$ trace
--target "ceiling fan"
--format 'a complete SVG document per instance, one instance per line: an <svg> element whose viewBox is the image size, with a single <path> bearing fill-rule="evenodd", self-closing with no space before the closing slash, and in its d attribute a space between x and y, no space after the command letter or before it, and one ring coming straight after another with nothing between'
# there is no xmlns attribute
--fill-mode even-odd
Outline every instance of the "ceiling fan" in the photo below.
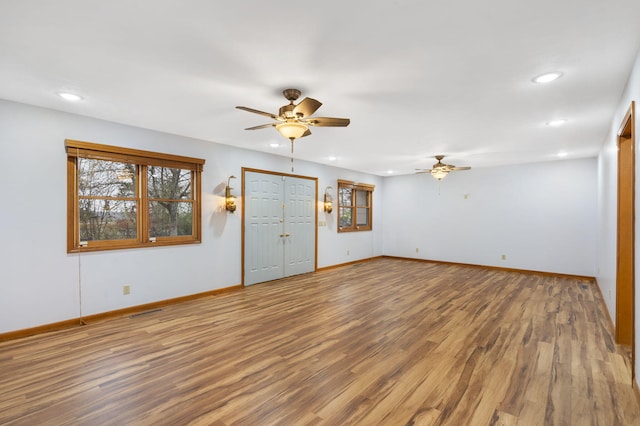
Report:
<svg viewBox="0 0 640 426"><path fill-rule="evenodd" d="M449 172L467 170L472 168L467 166L461 167L455 167L457 166L441 163L445 156L443 155L436 155L435 157L437 161L431 169L415 169L418 171L415 173L430 173L435 179L439 181L446 177Z"/></svg>
<svg viewBox="0 0 640 426"><path fill-rule="evenodd" d="M247 128L244 130L254 130L272 127L276 128L280 134L291 141L291 155L292 173L293 171L293 143L295 139L307 136L311 134L308 126L329 127L344 127L350 125L350 119L346 118L320 117L311 117L322 104L322 103L312 98L306 97L296 105L294 102L301 95L301 91L297 89L286 89L282 92L284 96L290 103L279 108L278 115L242 106L235 106L239 109L268 117L276 121L275 122Z"/></svg>
<svg viewBox="0 0 640 426"><path fill-rule="evenodd" d="M350 119L346 118L316 117L310 117L322 104L322 103L312 98L306 97L296 105L294 102L301 95L301 91L297 89L285 89L282 94L290 103L281 107L277 115L270 113L242 106L237 106L236 108L272 118L277 122L247 128L244 130L254 130L271 127L275 127L282 135L288 139L294 139L310 135L309 126L340 127L344 127L350 125Z"/></svg>

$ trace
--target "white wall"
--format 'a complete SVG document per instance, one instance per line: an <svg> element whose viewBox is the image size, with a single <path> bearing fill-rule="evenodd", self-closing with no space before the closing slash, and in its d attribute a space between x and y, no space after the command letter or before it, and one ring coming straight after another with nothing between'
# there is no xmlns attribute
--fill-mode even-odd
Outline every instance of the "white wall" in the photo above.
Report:
<svg viewBox="0 0 640 426"><path fill-rule="evenodd" d="M0 333L23 329L171 298L237 285L241 283L241 217L239 213L229 214L222 210L225 183L229 175L240 177L242 167L287 173L290 169L288 158L132 127L16 103L0 100L0 179L3 197L0 212L0 233L2 240L0 259ZM72 254L66 254L66 169L65 138L201 158L206 160L203 175L203 244ZM335 214L328 216L320 210L319 221L327 221L328 226L319 228L318 266L322 267L382 255L382 210L380 204L383 192L382 177L296 160L296 174L318 178L319 200L327 186L337 187L337 178L374 184L374 230L370 232L336 234ZM131 285L131 295L121 295L124 284ZM235 180L236 194L240 195L241 184Z"/></svg>
<svg viewBox="0 0 640 426"><path fill-rule="evenodd" d="M637 194L640 187L640 158L638 154L640 143L640 138L638 134L640 127L639 107L640 93L640 52L636 60L625 89L612 119L611 127L605 139L598 158L598 219L597 270L596 277L608 307L611 317L614 322L616 313L615 306L616 289L617 213L617 133L624 117L632 101L636 101L635 142L636 163L635 202L636 219L635 228L635 284L637 289L640 282L640 251L638 247L638 241L640 233L640 224L638 218L640 210L640 198ZM636 371L640 371L640 291L636 291L635 295L636 317L635 315Z"/></svg>
<svg viewBox="0 0 640 426"><path fill-rule="evenodd" d="M427 174L400 176L386 179L383 212L387 224L383 233L383 252L388 255L569 274L595 276L596 208L596 158L475 169L452 173L439 183Z"/></svg>

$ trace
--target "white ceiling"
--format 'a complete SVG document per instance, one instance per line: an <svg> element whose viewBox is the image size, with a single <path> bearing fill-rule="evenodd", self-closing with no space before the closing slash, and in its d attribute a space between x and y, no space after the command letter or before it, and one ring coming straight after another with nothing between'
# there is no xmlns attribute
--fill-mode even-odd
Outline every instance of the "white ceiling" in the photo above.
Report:
<svg viewBox="0 0 640 426"><path fill-rule="evenodd" d="M233 108L240 105L274 113L287 102L280 91L291 86L324 103L315 116L348 117L352 123L346 128L312 128L313 134L295 142L295 157L385 176L389 169L400 175L431 166L435 154L448 154L445 162L475 167L552 160L562 150L571 158L595 156L601 146L640 45L640 1L636 0L417 0L292 2L245 0L219 2L208 0L2 0L0 7L0 98L56 109L205 140L289 156L289 143L272 128L245 132L246 127L268 123L270 119ZM561 79L545 85L533 84L532 77L556 69L564 74ZM81 103L69 103L56 96L57 91L70 91L85 97ZM563 127L551 128L545 123L558 117L569 120ZM281 148L270 148L272 142L282 142Z"/></svg>

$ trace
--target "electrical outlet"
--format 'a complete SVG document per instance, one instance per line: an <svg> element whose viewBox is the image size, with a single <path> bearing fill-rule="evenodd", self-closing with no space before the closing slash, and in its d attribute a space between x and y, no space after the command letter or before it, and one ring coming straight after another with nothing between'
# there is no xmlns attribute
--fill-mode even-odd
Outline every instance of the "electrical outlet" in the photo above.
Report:
<svg viewBox="0 0 640 426"><path fill-rule="evenodd" d="M416 248L415 251L417 253L419 253L419 248Z"/></svg>
<svg viewBox="0 0 640 426"><path fill-rule="evenodd" d="M506 254L502 254L501 257L502 260L506 260L507 256L506 258Z"/></svg>
<svg viewBox="0 0 640 426"><path fill-rule="evenodd" d="M130 289L131 291L130 285L124 285L123 288L123 295L129 295L130 293Z"/></svg>
<svg viewBox="0 0 640 426"><path fill-rule="evenodd" d="M350 255L350 251L348 249L346 252L347 257L348 256Z"/></svg>

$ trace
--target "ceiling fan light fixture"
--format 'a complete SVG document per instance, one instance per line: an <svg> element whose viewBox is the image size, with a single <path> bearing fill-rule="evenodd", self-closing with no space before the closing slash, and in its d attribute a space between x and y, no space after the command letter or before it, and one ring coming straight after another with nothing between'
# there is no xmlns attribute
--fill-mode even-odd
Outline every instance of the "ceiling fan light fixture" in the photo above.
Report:
<svg viewBox="0 0 640 426"><path fill-rule="evenodd" d="M441 168L436 168L432 169L430 173L431 173L432 177L439 181L446 177L449 172L448 170Z"/></svg>
<svg viewBox="0 0 640 426"><path fill-rule="evenodd" d="M297 122L285 122L279 124L275 126L276 128L282 136L288 139L296 139L301 137L308 131L308 127L304 124Z"/></svg>

